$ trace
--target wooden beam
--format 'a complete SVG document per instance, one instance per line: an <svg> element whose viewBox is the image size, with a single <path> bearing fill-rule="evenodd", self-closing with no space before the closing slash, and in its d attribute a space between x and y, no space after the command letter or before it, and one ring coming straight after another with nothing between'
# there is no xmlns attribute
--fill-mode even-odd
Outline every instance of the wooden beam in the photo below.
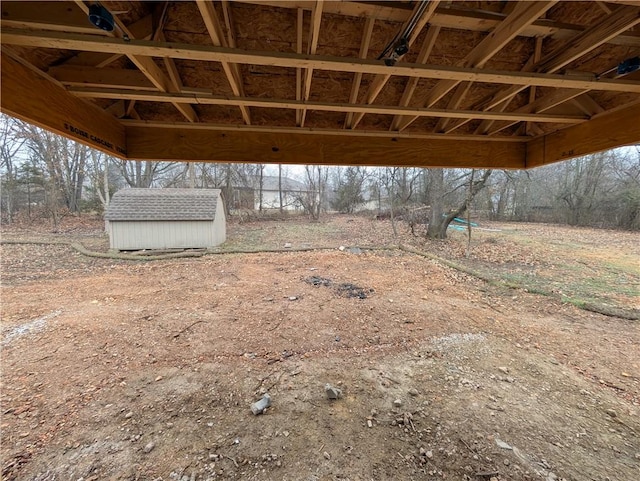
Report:
<svg viewBox="0 0 640 481"><path fill-rule="evenodd" d="M458 141L453 149L450 140L432 140L428 142L418 139L392 137L388 138L320 134L314 135L266 132L240 132L236 130L212 131L193 129L157 129L146 127L127 127L127 146L131 157L142 160L175 160L239 162L255 162L258 158L262 163L288 164L357 165L443 167L524 168L525 150L523 143L487 143L468 141Z"/></svg>
<svg viewBox="0 0 640 481"><path fill-rule="evenodd" d="M449 110L457 110L460 106L465 96L466 96L472 85L472 82L463 82L458 84L453 94L449 100L446 108ZM450 119L444 117L439 119L435 126L434 131L439 133L444 132L447 126Z"/></svg>
<svg viewBox="0 0 640 481"><path fill-rule="evenodd" d="M143 90L155 91L156 87L152 84L144 74L137 70L127 69L100 69L92 67L84 67L68 65L64 65L50 68L47 73L64 85L82 87L113 88Z"/></svg>
<svg viewBox="0 0 640 481"><path fill-rule="evenodd" d="M427 33L416 62L422 64L427 63L427 61L435 44L436 39L440 31L440 27L436 26L429 26ZM399 104L401 106L408 106L420 79L418 78L409 78ZM402 118L401 116L396 116L392 121L390 130L394 131L398 130L398 125Z"/></svg>
<svg viewBox="0 0 640 481"><path fill-rule="evenodd" d="M541 61L540 60L542 56L543 37L537 37L535 43L534 52L530 60L531 63L536 64ZM529 89L529 103L533 103L536 99L537 91L537 87L532 85ZM538 128L533 126L536 125L529 122L525 122L525 135L532 131ZM505 102L505 109L509 102Z"/></svg>
<svg viewBox="0 0 640 481"><path fill-rule="evenodd" d="M304 13L303 8L298 8L297 12L296 35L296 53L302 54L303 44ZM299 66L296 70L296 100L302 101L303 81L303 76L302 78L303 71ZM296 125L299 126L302 122L302 110L296 110Z"/></svg>
<svg viewBox="0 0 640 481"><path fill-rule="evenodd" d="M469 67L482 68L486 63L490 59L523 30L537 19L558 1L518 2L507 17L488 35L467 54L457 65L463 67ZM434 86L425 100L421 102L421 106L431 107L458 85L459 81L443 80ZM470 88L471 84L465 84L460 87L451 100L449 108L457 108ZM404 118L398 122L398 129L402 130L410 125L416 118Z"/></svg>
<svg viewBox="0 0 640 481"><path fill-rule="evenodd" d="M128 100L177 103L186 102L207 105L241 106L252 107L286 109L297 109L304 106L310 110L337 112L350 112L389 115L404 115L408 114L425 117L467 118L471 116L478 116L497 120L514 121L529 120L539 122L562 123L577 123L587 119L582 116L568 116L521 113L483 112L460 110L433 109L363 104L349 104L318 102L305 102L281 99L272 99L237 97L229 97L187 93L180 94L108 89L70 88L70 92L79 97L85 98L121 99Z"/></svg>
<svg viewBox="0 0 640 481"><path fill-rule="evenodd" d="M603 44L616 33L621 33L636 24L638 20L636 17L640 11L637 7L635 17L626 6L616 11L616 16L610 15L588 28L565 44L558 47L539 62L529 62L522 71L543 71L543 63L547 73L555 73L567 64L567 59L582 56ZM511 86L500 90L494 94L490 103L484 109L505 110L509 103L523 88L516 86ZM489 131L492 125L491 121L481 122L476 132L485 133ZM459 122L455 125L456 129L465 123ZM571 52L568 57L564 52ZM620 23L622 17L625 21Z"/></svg>
<svg viewBox="0 0 640 481"><path fill-rule="evenodd" d="M558 89L545 96L540 98L533 102L525 105L512 112L516 114L523 113L521 114L534 112L539 113L544 112L564 103L578 96L582 95L587 92L585 90L569 89ZM495 119L491 119L493 129L486 131L480 131L476 130L476 133L481 134L494 135L499 132L518 123L517 121L510 121L493 126Z"/></svg>
<svg viewBox="0 0 640 481"><path fill-rule="evenodd" d="M484 110L492 110L501 112L505 111L510 103L516 95L526 89L521 86L513 86L495 94L488 103L484 104ZM534 69L536 64L540 61L542 49L543 39L540 37L535 40L534 52L521 71L530 71ZM493 121L488 119L482 121L475 131L474 134L486 134L493 124ZM535 100L537 87L532 85L529 89L530 103ZM460 121L451 127L450 132L472 119L465 121Z"/></svg>
<svg viewBox="0 0 640 481"><path fill-rule="evenodd" d="M431 0L427 8L422 13L409 37L407 41L409 48L413 45L424 27L426 26L433 15L441 0ZM371 84L367 96L367 103L372 104L387 83L391 76L387 73L377 74ZM401 32L406 28L408 21L420 12L422 2L417 2L410 17L404 23L400 30ZM350 128L354 130L364 116L364 114L359 114L352 120Z"/></svg>
<svg viewBox="0 0 640 481"><path fill-rule="evenodd" d="M448 135L428 133L403 132L399 133L386 131L361 129L357 130L348 130L333 128L319 128L280 126L270 126L248 125L243 124L235 125L200 122L198 123L142 120L138 119L124 119L120 122L127 127L146 127L156 129L186 129L208 131L225 131L252 132L312 135L332 135L348 137L356 137L397 138L432 140L467 141L509 143L526 143L531 139L524 136L483 137L470 135Z"/></svg>
<svg viewBox="0 0 640 481"><path fill-rule="evenodd" d="M174 60L173 58L164 57L163 60L165 67L167 71L169 80L168 91L174 93L180 93L183 89L182 81ZM194 123L199 121L197 114L191 105L187 103L173 103L174 107L180 111L190 122ZM164 35L161 29L156 34L158 41L165 41Z"/></svg>
<svg viewBox="0 0 640 481"><path fill-rule="evenodd" d="M530 168L597 152L625 145L640 143L640 121L638 123L639 101L621 108L595 116L592 120L583 124L560 130L532 140L527 143L527 150L526 167Z"/></svg>
<svg viewBox="0 0 640 481"><path fill-rule="evenodd" d="M567 45L563 48L557 49L546 56L537 64L536 71L541 72L555 72L597 47L605 43L610 39L631 28L640 23L640 6L624 6L617 9L611 14L606 16L592 27L586 30L577 36Z"/></svg>
<svg viewBox="0 0 640 481"><path fill-rule="evenodd" d="M0 106L2 111L8 114L70 138L112 155L126 159L125 128L111 115L103 110L68 93L64 88L36 73L35 68L28 68L19 60L11 57L3 51L1 57L1 81Z"/></svg>
<svg viewBox="0 0 640 481"><path fill-rule="evenodd" d="M126 106L124 100L118 100L106 108L105 111L110 114L117 118L123 118L126 114Z"/></svg>
<svg viewBox="0 0 640 481"><path fill-rule="evenodd" d="M375 19L370 17L366 19L359 53L359 58L363 59L367 58L368 51L375 21ZM360 87L363 74L361 73L354 74L354 78L349 99L349 103L354 104L357 102ZM354 113L352 112L348 112L345 118L344 129L352 129Z"/></svg>
<svg viewBox="0 0 640 481"><path fill-rule="evenodd" d="M1 6L0 28L20 28L39 29L83 33L95 35L109 35L105 31L97 29L89 22L86 14L78 10L72 2L30 1L2 1Z"/></svg>
<svg viewBox="0 0 640 481"><path fill-rule="evenodd" d="M212 1L197 0L197 5L210 37L214 46L219 47L229 47L228 41L225 38L219 18ZM231 62L227 61L220 61L234 95L239 96L244 96L244 92L243 85L238 66ZM245 107L240 109L243 118L246 124L251 124L250 111Z"/></svg>
<svg viewBox="0 0 640 481"><path fill-rule="evenodd" d="M172 84L170 79L167 78L162 70L157 65L151 56L126 54L130 61L162 92L175 92L179 89ZM127 41L135 40L135 35L122 21L116 14L112 17L118 28L110 32L110 36ZM197 115L191 106L187 104L176 104L173 106L180 112L191 122L197 121ZM89 8L84 0L74 0L78 6L85 14L89 14Z"/></svg>
<svg viewBox="0 0 640 481"><path fill-rule="evenodd" d="M605 112L605 109L596 102L587 92L581 95L572 99L571 102L575 105L589 117Z"/></svg>
<svg viewBox="0 0 640 481"><path fill-rule="evenodd" d="M446 2L446 4L439 6L430 21L430 26L479 32L489 32L502 22L506 16L504 12L492 12L485 9L474 9L467 6L459 6L454 2ZM381 21L404 22L411 14L410 4L403 2L387 2L383 5L377 2L345 2L333 1L327 3L324 9L326 13L357 17L374 18ZM570 39L584 30L584 26L557 22L546 19L539 19L522 31L519 35L529 37L551 36L555 39ZM311 10L312 2L301 0L234 0L238 3L256 4L282 8L301 8ZM632 31L610 39L608 43L625 46L640 47L640 33ZM637 0L629 0L627 3L637 6Z"/></svg>
<svg viewBox="0 0 640 481"><path fill-rule="evenodd" d="M319 34L322 16L322 12L324 1L322 0L316 0L314 7L312 11L308 45L308 49L307 54L315 56L319 38ZM303 81L303 100L306 101L309 99L311 84L313 72L313 68L308 68L304 70ZM306 117L307 109L303 109L301 110L299 127L303 127Z"/></svg>
<svg viewBox="0 0 640 481"><path fill-rule="evenodd" d="M484 69L399 63L394 66L387 66L376 60L347 58L315 55L302 55L284 52L258 52L201 45L134 40L126 41L119 39L97 37L69 33L5 29L2 33L2 40L4 44L15 45L119 53L130 55L151 55L205 61L223 61L270 66L312 68L322 70L405 76L411 77L494 83L512 85L534 85L548 87L580 88L594 90L640 93L640 82L604 79L597 80L591 76L582 77L523 72L501 71Z"/></svg>
<svg viewBox="0 0 640 481"><path fill-rule="evenodd" d="M74 66L90 66L99 68L103 68L120 59L123 55L119 54L88 52L79 52L78 54L66 61L63 65ZM133 38L148 40L152 38L153 30L153 15L147 15L127 27ZM47 2L50 3L58 3L56 2Z"/></svg>

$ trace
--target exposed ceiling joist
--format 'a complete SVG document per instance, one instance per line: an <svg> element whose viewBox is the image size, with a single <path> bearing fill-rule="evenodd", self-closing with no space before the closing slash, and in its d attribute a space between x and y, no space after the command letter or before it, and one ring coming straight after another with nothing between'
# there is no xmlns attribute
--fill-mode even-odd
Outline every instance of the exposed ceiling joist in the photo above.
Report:
<svg viewBox="0 0 640 481"><path fill-rule="evenodd" d="M640 93L640 82L603 79L598 80L590 76L581 77L523 72L499 71L484 69L398 63L394 66L386 66L375 60L293 54L286 52L257 52L200 45L132 40L126 42L120 39L98 37L78 34L12 29L4 29L2 37L3 43L10 45L86 50L110 53L121 53L129 55L148 55L206 61L223 61L270 66L310 68L333 71L356 72L424 78L429 78L517 85L526 87L532 85L562 88L580 88L597 90Z"/></svg>
<svg viewBox="0 0 640 481"><path fill-rule="evenodd" d="M638 24L640 12L640 7L633 8L623 7L617 10L615 14L609 15L565 44L560 46L545 56L541 61L534 63L532 62L525 66L524 71L542 71L542 64L544 64L547 73L554 73L566 66L568 58L579 58L603 44L614 35L619 34ZM492 100L485 106L484 110L505 110L511 100L527 86L515 86L505 87L492 96ZM488 132L491 128L491 121L483 121L476 131L480 133ZM456 123L455 128L462 126L465 122ZM564 50L572 53L568 56L563 54ZM623 18L624 22L619 21Z"/></svg>
<svg viewBox="0 0 640 481"><path fill-rule="evenodd" d="M118 54L109 54L93 52L80 52L62 64L64 65L92 67L103 68L115 62L124 55ZM127 27L133 38L139 39L150 40L153 34L153 15L147 15ZM50 3L59 3L57 2L47 2Z"/></svg>
<svg viewBox="0 0 640 481"><path fill-rule="evenodd" d="M426 63L430 55L440 31L440 27L436 26L429 26L426 36L418 56L416 63ZM420 80L419 78L409 78L402 95L399 105L402 106L408 106ZM398 125L402 118L402 117L396 115L392 121L390 130L394 131L398 130Z"/></svg>
<svg viewBox="0 0 640 481"><path fill-rule="evenodd" d="M307 54L311 55L315 55L317 49L322 16L323 5L324 1L322 0L316 0L314 7L312 11ZM307 101L309 98L313 73L313 68L308 68L304 70L303 79L303 100ZM303 108L299 116L300 118L298 126L303 127L305 122L307 110Z"/></svg>
<svg viewBox="0 0 640 481"><path fill-rule="evenodd" d="M73 3L65 2L37 1L39 2L3 2L0 6L1 10L0 23L1 28L23 28L85 33L96 35L109 35L107 31L98 30L88 22L86 14L76 8Z"/></svg>
<svg viewBox="0 0 640 481"><path fill-rule="evenodd" d="M540 122L563 123L577 123L587 119L583 116L537 115L515 115L510 113L480 112L460 110L430 109L423 109L408 107L330 103L324 102L305 102L282 99L268 99L237 97L229 97L187 93L179 94L110 89L71 88L70 92L79 97L86 98L119 99L156 102L186 102L204 105L217 105L288 109L297 109L303 106L310 110L324 111L366 113L389 115L411 114L422 117L432 117L465 118L475 116L500 120L518 120L522 119Z"/></svg>
<svg viewBox="0 0 640 481"><path fill-rule="evenodd" d="M156 88L143 73L137 70L128 69L99 68L68 65L63 65L50 68L47 73L65 85L72 86L130 89L155 91Z"/></svg>
<svg viewBox="0 0 640 481"><path fill-rule="evenodd" d="M370 17L366 19L359 54L359 58L363 59L367 58L367 55L375 21L376 20ZM363 74L360 72L354 74L354 78L349 99L349 103L354 104L357 102L358 95ZM351 129L353 124L354 112L349 112L346 116L344 126L345 129Z"/></svg>
<svg viewBox="0 0 640 481"><path fill-rule="evenodd" d="M640 45L640 3L620 5L565 1L489 2L480 10L474 2L263 1L177 2L104 3L113 10L116 29L109 34L83 23L92 0L59 2L49 5L50 17L12 0L3 0L2 31L2 110L122 157L161 160L300 162L365 165L401 165L515 168L529 167L630 142L640 142L637 114L640 103L640 70L635 72ZM426 118L402 132L403 123L414 118ZM413 63L401 61L410 42L416 51L405 57ZM415 43L419 33L421 41L420 53ZM76 13L66 16L64 7ZM174 105L180 117L167 104Z"/></svg>
<svg viewBox="0 0 640 481"><path fill-rule="evenodd" d="M443 2L436 10L430 21L430 25L444 28L466 30L480 32L489 32L504 20L507 15L503 12L494 12L483 9L474 9L461 5L456 2ZM381 21L405 22L411 14L411 8L406 8L409 4L402 2L340 2L336 1L327 3L324 9L326 13L357 17L371 17ZM570 39L584 30L583 26L566 22L558 22L546 19L539 19L521 31L520 35L529 37L550 36L556 39ZM301 0L234 0L240 3L255 4L284 8L301 8L311 10L312 2ZM608 42L617 45L640 47L640 32L629 32L613 38ZM637 2L630 0L628 4L637 6Z"/></svg>
<svg viewBox="0 0 640 481"><path fill-rule="evenodd" d="M431 0L426 9L422 7L421 2L417 2L411 15L405 22L401 28L400 32L404 31L407 27L408 22L414 21L415 25L409 37L406 41L409 48L413 45L424 27L426 26L433 15L441 0ZM372 104L385 86L392 74L383 73L376 76L370 85L366 100L367 104ZM364 116L364 114L357 114L353 119L349 128L355 129Z"/></svg>
<svg viewBox="0 0 640 481"><path fill-rule="evenodd" d="M201 0L197 0L197 5L212 42L215 47L235 47L235 45L230 46L224 34L220 20L214 6L213 2ZM244 96L244 90L240 71L237 65L231 62L221 60L221 64L233 93L235 96ZM240 108L243 119L246 124L251 124L251 119L249 110L245 107ZM230 11L226 13L230 16Z"/></svg>
<svg viewBox="0 0 640 481"><path fill-rule="evenodd" d="M173 85L171 81L157 65L151 56L127 54L128 59L162 92L175 92L179 91L180 85ZM119 30L113 30L110 34L117 38L121 35L125 35L131 40L135 39L134 33L114 14L113 19L117 25ZM193 109L189 104L174 103L173 106L191 122L197 122L197 115ZM76 3L85 14L89 14L89 9L83 0L76 0Z"/></svg>
<svg viewBox="0 0 640 481"><path fill-rule="evenodd" d="M457 64L462 67L481 67L524 29L554 5L558 1L539 1L537 2L521 2L516 5L508 16L488 35L478 44ZM434 86L425 100L421 102L421 106L431 107L453 89L457 86L459 82L444 79ZM457 108L468 91L471 85L470 83L462 84L452 98L450 108ZM409 126L418 117L401 119L397 122L398 130L402 130Z"/></svg>

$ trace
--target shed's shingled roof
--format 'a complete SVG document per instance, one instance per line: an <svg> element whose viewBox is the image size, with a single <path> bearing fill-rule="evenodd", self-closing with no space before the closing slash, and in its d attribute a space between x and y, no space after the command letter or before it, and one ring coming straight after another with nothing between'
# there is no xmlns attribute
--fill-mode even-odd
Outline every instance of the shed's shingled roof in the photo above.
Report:
<svg viewBox="0 0 640 481"><path fill-rule="evenodd" d="M115 193L105 213L105 219L112 221L154 221L177 220L214 220L216 213L217 198L220 194L220 189L159 189L131 188L121 190Z"/></svg>

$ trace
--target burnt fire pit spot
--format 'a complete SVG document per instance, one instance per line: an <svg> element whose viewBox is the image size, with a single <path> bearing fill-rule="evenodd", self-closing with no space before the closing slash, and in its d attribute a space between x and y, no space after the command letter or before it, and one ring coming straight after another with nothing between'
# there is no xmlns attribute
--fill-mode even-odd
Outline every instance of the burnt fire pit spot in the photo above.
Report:
<svg viewBox="0 0 640 481"><path fill-rule="evenodd" d="M317 287L322 286L329 287L333 287L336 293L341 297L365 299L375 290L363 288L351 283L346 283L334 284L332 280L318 276L310 276L304 280L307 283Z"/></svg>

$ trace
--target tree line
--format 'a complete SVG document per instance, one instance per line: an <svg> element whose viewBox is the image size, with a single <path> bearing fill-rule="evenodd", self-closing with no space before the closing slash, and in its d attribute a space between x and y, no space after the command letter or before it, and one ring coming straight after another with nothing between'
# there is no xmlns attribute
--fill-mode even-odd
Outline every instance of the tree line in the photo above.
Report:
<svg viewBox="0 0 640 481"><path fill-rule="evenodd" d="M390 218L394 227L399 220L407 221L413 230L435 238L445 238L448 224L455 218L470 216L476 219L560 223L579 226L640 230L640 145L595 154L527 171L377 167L306 166L298 168L251 163L193 163L138 161L124 161L3 114L0 120L0 176L2 221L9 224L18 216L46 215L56 227L61 215L103 211L115 190L126 187L182 187L219 188L224 191L228 210L232 213L240 207L263 210L262 189L268 171L278 176L280 210L286 209L292 201L314 220L329 211L348 213L367 211ZM306 187L293 195L283 195L282 179L296 178Z"/></svg>

